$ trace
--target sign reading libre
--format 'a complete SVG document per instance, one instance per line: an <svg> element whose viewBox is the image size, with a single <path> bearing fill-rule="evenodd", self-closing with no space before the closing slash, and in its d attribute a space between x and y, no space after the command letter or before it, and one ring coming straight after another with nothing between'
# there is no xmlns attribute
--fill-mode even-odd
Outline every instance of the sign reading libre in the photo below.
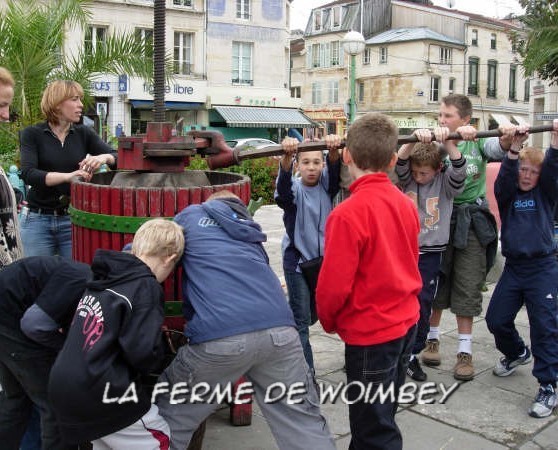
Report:
<svg viewBox="0 0 558 450"><path fill-rule="evenodd" d="M186 95L193 95L195 89L191 86L185 85L175 84L171 86L169 85L165 85L165 93L167 94L172 93ZM143 82L143 92L147 92L151 95L153 94L154 86L153 84Z"/></svg>

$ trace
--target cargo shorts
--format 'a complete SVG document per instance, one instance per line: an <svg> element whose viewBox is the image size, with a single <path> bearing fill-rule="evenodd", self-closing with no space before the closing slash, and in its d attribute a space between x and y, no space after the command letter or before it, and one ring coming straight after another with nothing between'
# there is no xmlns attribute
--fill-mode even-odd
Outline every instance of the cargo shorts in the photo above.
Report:
<svg viewBox="0 0 558 450"><path fill-rule="evenodd" d="M466 249L458 249L453 246L451 240L443 256L442 265L445 273L441 275L439 288L433 304L433 309L450 309L456 316L469 317L479 316L482 312L482 290L486 280L487 268L486 248L481 245L473 229L469 229Z"/></svg>

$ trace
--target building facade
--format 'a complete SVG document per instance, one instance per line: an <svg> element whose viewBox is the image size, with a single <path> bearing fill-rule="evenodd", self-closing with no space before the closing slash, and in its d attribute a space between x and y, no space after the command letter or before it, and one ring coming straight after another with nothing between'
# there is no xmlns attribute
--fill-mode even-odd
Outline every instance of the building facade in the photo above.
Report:
<svg viewBox="0 0 558 450"><path fill-rule="evenodd" d="M369 111L376 111L390 115L400 128L401 134L408 134L418 127L434 127L437 123L437 114L441 99L450 92L468 95L473 105L472 123L481 129L493 128L504 122L519 123L532 121L530 110L530 79L524 78L518 58L508 37L511 31L521 32L521 28L512 21L494 19L411 1L393 0L388 2L374 1L363 2L338 0L313 10L304 33L304 49L293 53L292 68L301 67L303 57L305 62L301 71L291 76L293 83L300 87L304 111L320 124L324 133L335 132L343 135L347 123L346 104L350 91L348 71L349 57L340 51L339 64L334 68L330 47L350 30L362 30L366 43L363 53L357 57L356 72L356 91L357 117ZM341 20L338 28L325 30L321 23L325 19L335 24L335 13L352 20ZM376 18L382 14L390 23L383 23ZM328 65L328 54L330 67L322 68L323 61ZM330 120L327 115L335 115L335 121ZM319 59L314 50L319 49Z"/></svg>
<svg viewBox="0 0 558 450"><path fill-rule="evenodd" d="M307 127L315 125L299 111L301 101L290 96L288 75L290 0L165 0L165 47L173 62L173 74L165 89L166 120L173 123L178 135L186 131L192 126L213 128L223 132L226 138L259 137L277 139L283 127ZM89 87L95 102L86 112L105 137L143 133L148 122L153 120L153 87L148 81L124 74L114 75L98 73ZM134 34L136 38L153 43L154 0L95 0L90 8L90 19L86 27L68 27L62 55L69 57L76 54L77 49L84 48L92 52L110 36L125 32ZM144 57L152 58L149 51Z"/></svg>

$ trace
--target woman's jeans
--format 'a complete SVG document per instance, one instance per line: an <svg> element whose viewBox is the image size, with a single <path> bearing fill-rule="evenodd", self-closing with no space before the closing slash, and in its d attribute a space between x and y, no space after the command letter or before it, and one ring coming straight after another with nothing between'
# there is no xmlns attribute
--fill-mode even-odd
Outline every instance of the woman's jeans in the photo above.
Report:
<svg viewBox="0 0 558 450"><path fill-rule="evenodd" d="M58 255L69 258L72 258L72 246L71 223L69 215L50 215L31 212L25 207L20 214L20 220L21 234L25 256L39 256Z"/></svg>

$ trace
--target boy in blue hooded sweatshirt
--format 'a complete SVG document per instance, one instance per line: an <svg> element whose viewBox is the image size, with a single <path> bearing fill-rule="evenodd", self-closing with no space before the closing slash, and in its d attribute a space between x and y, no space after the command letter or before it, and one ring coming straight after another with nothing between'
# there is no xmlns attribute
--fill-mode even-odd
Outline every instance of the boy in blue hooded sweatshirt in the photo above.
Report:
<svg viewBox="0 0 558 450"><path fill-rule="evenodd" d="M183 227L185 238L185 251L182 259L184 312L187 322L185 332L190 344L180 348L176 357L159 379L159 383L167 383L168 391L157 397L157 406L171 428L171 449L186 449L194 431L205 419L219 407L220 402L209 397L217 390L223 392L244 374L250 381L256 398L280 449L291 450L316 448L329 450L335 448L325 420L320 413L319 402L311 371L305 361L293 318L278 279L269 265L268 256L262 245L266 238L259 225L253 221L245 206L237 196L228 191L214 193L204 204L188 206L175 217L175 221ZM295 385L301 387L296 403L283 397L270 404L268 394L278 394L268 390L280 383L288 388ZM192 395L193 390L204 397L202 401ZM181 386L180 395L176 395L176 386Z"/></svg>
<svg viewBox="0 0 558 450"><path fill-rule="evenodd" d="M502 255L506 257L504 269L492 296L486 315L487 328L494 336L496 346L503 354L493 369L494 376L505 377L511 375L521 365L529 364L534 356L533 375L540 384L539 390L528 412L530 416L537 418L549 417L558 404L556 382L558 378L558 291L556 282L558 278L558 264L555 257L556 245L553 236L553 219L558 197L558 119L554 119L550 146L545 155L542 150L531 147L521 149L522 142L527 138L526 134L514 137L509 152L503 161L495 183L495 194L502 223L501 236ZM514 322L518 312L524 304L529 318L532 353L519 334ZM526 133L527 127L520 127L520 131Z"/></svg>

